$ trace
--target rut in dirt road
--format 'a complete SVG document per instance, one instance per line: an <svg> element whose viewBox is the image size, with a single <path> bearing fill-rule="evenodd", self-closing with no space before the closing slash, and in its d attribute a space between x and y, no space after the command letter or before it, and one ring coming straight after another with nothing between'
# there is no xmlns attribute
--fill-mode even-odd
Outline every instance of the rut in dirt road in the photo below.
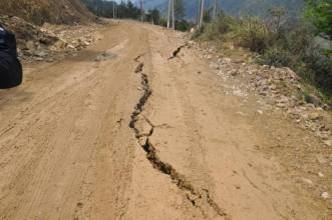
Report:
<svg viewBox="0 0 332 220"><path fill-rule="evenodd" d="M140 114L144 111L144 107L152 93L152 91L149 84L149 80L147 74L143 73L144 63L140 61L141 55L133 59L140 64L136 68L135 73L139 73L141 76L141 84L143 88L143 94L136 105L134 110L131 115L131 120L129 126L134 132L139 144L146 153L147 158L153 166L156 169L162 173L168 175L176 185L179 189L186 192L186 198L190 203L194 207L199 209L201 213L205 216L209 216L209 209L216 214L214 215L222 216L224 217L228 215L218 205L211 197L208 189L198 189L193 186L182 174L178 173L174 167L168 163L161 160L158 155L156 149L150 141L150 138L153 134L156 126L147 118L143 117L145 121L149 124L150 130L147 134L141 133L140 129L135 124L140 120L139 118ZM176 50L173 54L173 57L175 57L185 45L183 45ZM145 140L143 144L141 144L140 139L144 136Z"/></svg>

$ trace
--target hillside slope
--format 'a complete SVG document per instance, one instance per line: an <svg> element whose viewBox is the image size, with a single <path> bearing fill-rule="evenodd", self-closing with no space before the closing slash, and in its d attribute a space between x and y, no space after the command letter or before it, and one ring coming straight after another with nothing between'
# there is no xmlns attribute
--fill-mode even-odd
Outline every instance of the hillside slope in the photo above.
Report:
<svg viewBox="0 0 332 220"><path fill-rule="evenodd" d="M55 1L51 0L17 0L13 1L0 1L0 14L11 15L17 16L22 18L30 22L40 25L46 22L52 23L63 24L71 24L74 22L85 22L92 19L94 17L79 0L59 0Z"/></svg>

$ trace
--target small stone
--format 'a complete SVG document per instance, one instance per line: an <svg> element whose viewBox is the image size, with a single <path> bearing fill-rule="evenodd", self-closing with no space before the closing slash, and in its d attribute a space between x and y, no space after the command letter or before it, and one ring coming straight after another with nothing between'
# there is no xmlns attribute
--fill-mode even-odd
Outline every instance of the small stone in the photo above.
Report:
<svg viewBox="0 0 332 220"><path fill-rule="evenodd" d="M39 57L46 57L47 55L48 54L44 51L40 51L35 54L35 55Z"/></svg>
<svg viewBox="0 0 332 220"><path fill-rule="evenodd" d="M302 178L302 181L311 187L313 186L313 184L312 180L311 180L307 178Z"/></svg>
<svg viewBox="0 0 332 220"><path fill-rule="evenodd" d="M238 71L234 70L230 72L230 75L234 76L238 75Z"/></svg>
<svg viewBox="0 0 332 220"><path fill-rule="evenodd" d="M325 110L330 110L331 108L328 104L324 104L322 108Z"/></svg>
<svg viewBox="0 0 332 220"><path fill-rule="evenodd" d="M330 140L326 140L325 139L324 144L330 147L332 146L332 139Z"/></svg>
<svg viewBox="0 0 332 220"><path fill-rule="evenodd" d="M313 112L309 114L309 119L313 121L315 121L323 118L323 117L320 113L316 112Z"/></svg>
<svg viewBox="0 0 332 220"><path fill-rule="evenodd" d="M73 45L69 44L68 43L67 48L71 49L75 49L75 47Z"/></svg>
<svg viewBox="0 0 332 220"><path fill-rule="evenodd" d="M45 60L41 57L38 57L34 59L37 61L41 61Z"/></svg>
<svg viewBox="0 0 332 220"><path fill-rule="evenodd" d="M223 63L230 63L231 61L231 59L229 58L224 58L223 61Z"/></svg>
<svg viewBox="0 0 332 220"><path fill-rule="evenodd" d="M261 110L257 110L258 113L262 115L263 113L263 111Z"/></svg>
<svg viewBox="0 0 332 220"><path fill-rule="evenodd" d="M323 164L327 163L327 161L324 157L323 155L316 155L316 157L317 161L321 164Z"/></svg>
<svg viewBox="0 0 332 220"><path fill-rule="evenodd" d="M89 42L85 41L83 43L84 46L89 46L91 44Z"/></svg>
<svg viewBox="0 0 332 220"><path fill-rule="evenodd" d="M285 108L286 106L286 104L284 103L277 103L276 106L280 108Z"/></svg>
<svg viewBox="0 0 332 220"><path fill-rule="evenodd" d="M35 46L34 42L32 41L27 41L25 45L26 49L30 50L34 50Z"/></svg>
<svg viewBox="0 0 332 220"><path fill-rule="evenodd" d="M322 178L323 176L324 178L324 175L321 171L320 173L319 171L318 176Z"/></svg>
<svg viewBox="0 0 332 220"><path fill-rule="evenodd" d="M235 185L235 188L239 190L240 189L242 188L238 185Z"/></svg>
<svg viewBox="0 0 332 220"><path fill-rule="evenodd" d="M322 191L321 196L323 199L328 199L330 197L328 192L323 192Z"/></svg>

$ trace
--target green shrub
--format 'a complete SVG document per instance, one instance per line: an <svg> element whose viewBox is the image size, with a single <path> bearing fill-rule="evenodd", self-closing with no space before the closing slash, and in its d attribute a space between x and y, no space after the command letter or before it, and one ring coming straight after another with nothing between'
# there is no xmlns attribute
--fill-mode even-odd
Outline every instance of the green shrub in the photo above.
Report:
<svg viewBox="0 0 332 220"><path fill-rule="evenodd" d="M222 40L224 35L229 32L231 31L231 26L233 25L231 24L235 22L235 19L231 18L230 16L220 15L217 19L209 23L205 23L201 28L194 33L193 37L196 38L198 37L204 40L214 40L219 39L217 40Z"/></svg>
<svg viewBox="0 0 332 220"><path fill-rule="evenodd" d="M214 21L213 24L214 27L216 32L218 35L222 35L227 33L231 31L232 30L232 26L236 23L236 20L229 16L221 15L220 15L217 20Z"/></svg>
<svg viewBox="0 0 332 220"><path fill-rule="evenodd" d="M305 22L301 21L291 23L283 25L281 32L278 34L279 37L275 43L276 43L282 46L286 49L288 50L295 55L303 57L315 50L317 49L314 42L314 38L315 36L313 27L309 24Z"/></svg>
<svg viewBox="0 0 332 220"><path fill-rule="evenodd" d="M260 62L267 65L278 67L293 66L292 54L288 51L278 47L269 47L260 58Z"/></svg>
<svg viewBox="0 0 332 220"><path fill-rule="evenodd" d="M332 58L324 55L320 53L316 53L307 58L306 62L309 69L313 72L314 78L314 83L323 90L323 91L332 95Z"/></svg>
<svg viewBox="0 0 332 220"><path fill-rule="evenodd" d="M202 26L195 30L195 31L192 36L192 39L196 39L201 37L205 32L205 25L202 25Z"/></svg>
<svg viewBox="0 0 332 220"><path fill-rule="evenodd" d="M206 40L214 40L231 41L235 45L249 49L260 54L259 62L267 65L279 67L290 67L305 81L315 86L329 98L332 94L332 62L331 51L325 49L324 51L316 44L315 37L317 32L313 25L303 20L291 20L281 23L279 18L276 26L269 26L260 19L250 17L243 19L239 19L223 15L216 20L204 25L201 29L197 30L194 36Z"/></svg>
<svg viewBox="0 0 332 220"><path fill-rule="evenodd" d="M235 27L236 27L235 31L238 39L239 40L238 45L244 47L249 48L251 51L260 53L264 52L269 45L272 37L272 33L270 32L265 24L257 18L246 18L248 19L243 20L236 25Z"/></svg>
<svg viewBox="0 0 332 220"><path fill-rule="evenodd" d="M193 26L194 25L185 20L176 20L175 25L176 30L182 31L184 32L190 30L191 26L192 28Z"/></svg>

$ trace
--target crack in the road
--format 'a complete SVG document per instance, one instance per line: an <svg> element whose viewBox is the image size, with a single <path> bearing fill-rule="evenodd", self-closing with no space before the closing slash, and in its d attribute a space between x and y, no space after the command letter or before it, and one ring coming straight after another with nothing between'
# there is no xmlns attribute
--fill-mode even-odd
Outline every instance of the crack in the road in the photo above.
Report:
<svg viewBox="0 0 332 220"><path fill-rule="evenodd" d="M135 72L135 73L139 73L142 72L144 67L144 63L138 63L140 64L136 67Z"/></svg>
<svg viewBox="0 0 332 220"><path fill-rule="evenodd" d="M147 158L155 169L156 169L164 174L168 175L179 189L186 192L186 197L193 206L199 209L204 216L207 216L206 207L210 207L217 215L226 217L227 215L224 210L221 209L214 200L210 196L209 190L205 189L197 190L182 174L178 173L176 169L171 165L166 162L162 161L159 157L156 149L151 142L150 138L153 134L156 126L147 118L143 117L145 121L149 124L150 128L149 133L141 133L140 129L136 125L139 120L139 116L144 111L144 107L152 93L149 83L148 77L143 71L144 63L140 61L141 56L137 56L134 60L139 63L136 69L140 69L139 73L141 74L141 84L143 88L143 94L136 105L134 110L131 115L131 120L129 126L134 132L139 144L146 153ZM144 143L140 142L141 138L145 138Z"/></svg>
<svg viewBox="0 0 332 220"><path fill-rule="evenodd" d="M176 58L179 53L180 53L183 48L187 46L187 42L186 44L180 46L176 48L177 49L173 51L172 56L167 59L170 60Z"/></svg>

